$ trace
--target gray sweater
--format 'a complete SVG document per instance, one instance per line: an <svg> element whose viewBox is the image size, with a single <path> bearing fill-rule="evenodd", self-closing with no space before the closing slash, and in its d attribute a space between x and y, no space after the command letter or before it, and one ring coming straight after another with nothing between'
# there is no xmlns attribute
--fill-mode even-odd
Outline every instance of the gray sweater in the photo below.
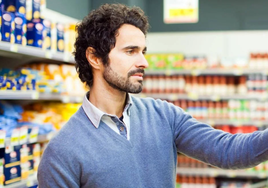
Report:
<svg viewBox="0 0 268 188"><path fill-rule="evenodd" d="M40 188L53 188L57 187L72 188L76 188L80 187L87 188L175 188L176 171L177 151L197 159L218 167L235 169L252 167L263 161L268 159L268 130L262 131L257 131L251 134L240 134L232 135L219 130L215 130L208 125L199 122L186 113L180 108L166 102L149 98L144 99L136 98L132 96L133 104L130 110L130 141L116 133L101 121L99 128L95 128L89 120L82 107L73 116L57 135L49 143L43 155L38 172L38 180Z"/></svg>

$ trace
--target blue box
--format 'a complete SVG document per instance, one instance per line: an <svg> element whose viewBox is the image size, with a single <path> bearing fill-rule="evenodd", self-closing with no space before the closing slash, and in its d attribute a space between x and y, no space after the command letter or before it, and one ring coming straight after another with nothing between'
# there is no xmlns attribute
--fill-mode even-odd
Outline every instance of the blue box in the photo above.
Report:
<svg viewBox="0 0 268 188"><path fill-rule="evenodd" d="M15 13L16 11L16 0L2 0L3 8L4 11Z"/></svg>
<svg viewBox="0 0 268 188"><path fill-rule="evenodd" d="M16 165L18 166L8 167L4 167L4 174L5 178L4 185L8 185L12 183L17 182L21 180L21 169L20 165Z"/></svg>
<svg viewBox="0 0 268 188"><path fill-rule="evenodd" d="M15 2L16 8L16 12L20 13L24 15L26 15L26 0L16 0L16 4Z"/></svg>
<svg viewBox="0 0 268 188"><path fill-rule="evenodd" d="M41 6L40 0L33 0L32 3L32 19L39 19L40 17L40 4Z"/></svg>
<svg viewBox="0 0 268 188"><path fill-rule="evenodd" d="M41 19L44 26L45 34L44 41L43 45L44 44L43 48L49 50L51 49L52 40L51 35L51 21L46 19Z"/></svg>
<svg viewBox="0 0 268 188"><path fill-rule="evenodd" d="M1 29L2 37L2 41L6 41L12 43L14 43L15 42L14 33L15 26L14 21L14 17L15 17L14 13L6 12L2 12L2 25Z"/></svg>
<svg viewBox="0 0 268 188"><path fill-rule="evenodd" d="M8 167L15 166L19 164L20 164L21 157L20 156L20 152L21 146L19 145L15 146L6 146L5 151L4 159L5 165L4 163L5 168L6 166Z"/></svg>
<svg viewBox="0 0 268 188"><path fill-rule="evenodd" d="M64 24L58 23L56 24L57 32L57 51L62 52L64 52L65 47L64 38Z"/></svg>
<svg viewBox="0 0 268 188"><path fill-rule="evenodd" d="M42 48L44 31L44 27L42 23L41 24L40 19L35 20L35 19L31 21L28 21L27 24L27 45Z"/></svg>
<svg viewBox="0 0 268 188"><path fill-rule="evenodd" d="M15 43L20 44L24 46L27 44L26 33L27 29L26 24L26 19L25 15L19 13L15 13L15 20L14 18L15 25L15 29L14 33L15 39Z"/></svg>

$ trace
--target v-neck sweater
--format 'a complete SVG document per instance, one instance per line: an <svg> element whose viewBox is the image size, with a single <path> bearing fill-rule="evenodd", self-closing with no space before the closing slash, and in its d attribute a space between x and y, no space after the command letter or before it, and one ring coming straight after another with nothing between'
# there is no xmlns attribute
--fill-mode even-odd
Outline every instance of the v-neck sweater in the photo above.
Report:
<svg viewBox="0 0 268 188"><path fill-rule="evenodd" d="M43 154L38 171L38 180L40 188L56 187L85 188L143 188L147 187L158 188L175 188L177 152L183 153L194 158L218 167L225 168L246 168L254 166L263 161L268 159L268 131L257 131L251 134L237 134L233 135L213 128L207 124L199 122L180 108L170 103L160 100L155 100L151 98L138 98L131 96L133 101L130 119L130 140L126 139L109 128L105 123L101 122L98 128L94 127L86 115L82 107L73 115L67 123L49 143Z"/></svg>

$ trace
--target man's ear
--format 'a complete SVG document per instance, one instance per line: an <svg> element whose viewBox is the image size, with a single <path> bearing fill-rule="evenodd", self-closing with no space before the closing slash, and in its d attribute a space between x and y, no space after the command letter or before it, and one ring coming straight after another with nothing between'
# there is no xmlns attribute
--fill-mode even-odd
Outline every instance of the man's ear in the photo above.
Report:
<svg viewBox="0 0 268 188"><path fill-rule="evenodd" d="M86 51L86 57L91 66L96 69L100 69L101 63L100 59L96 57L94 53L95 51L95 49L91 47L88 47Z"/></svg>

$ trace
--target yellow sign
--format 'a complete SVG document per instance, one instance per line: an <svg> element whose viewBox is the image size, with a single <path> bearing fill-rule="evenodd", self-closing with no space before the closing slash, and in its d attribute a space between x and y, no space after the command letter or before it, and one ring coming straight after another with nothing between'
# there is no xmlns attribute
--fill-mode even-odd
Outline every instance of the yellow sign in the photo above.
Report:
<svg viewBox="0 0 268 188"><path fill-rule="evenodd" d="M164 22L168 24L175 23L194 23L198 22L198 0L164 0Z"/></svg>

